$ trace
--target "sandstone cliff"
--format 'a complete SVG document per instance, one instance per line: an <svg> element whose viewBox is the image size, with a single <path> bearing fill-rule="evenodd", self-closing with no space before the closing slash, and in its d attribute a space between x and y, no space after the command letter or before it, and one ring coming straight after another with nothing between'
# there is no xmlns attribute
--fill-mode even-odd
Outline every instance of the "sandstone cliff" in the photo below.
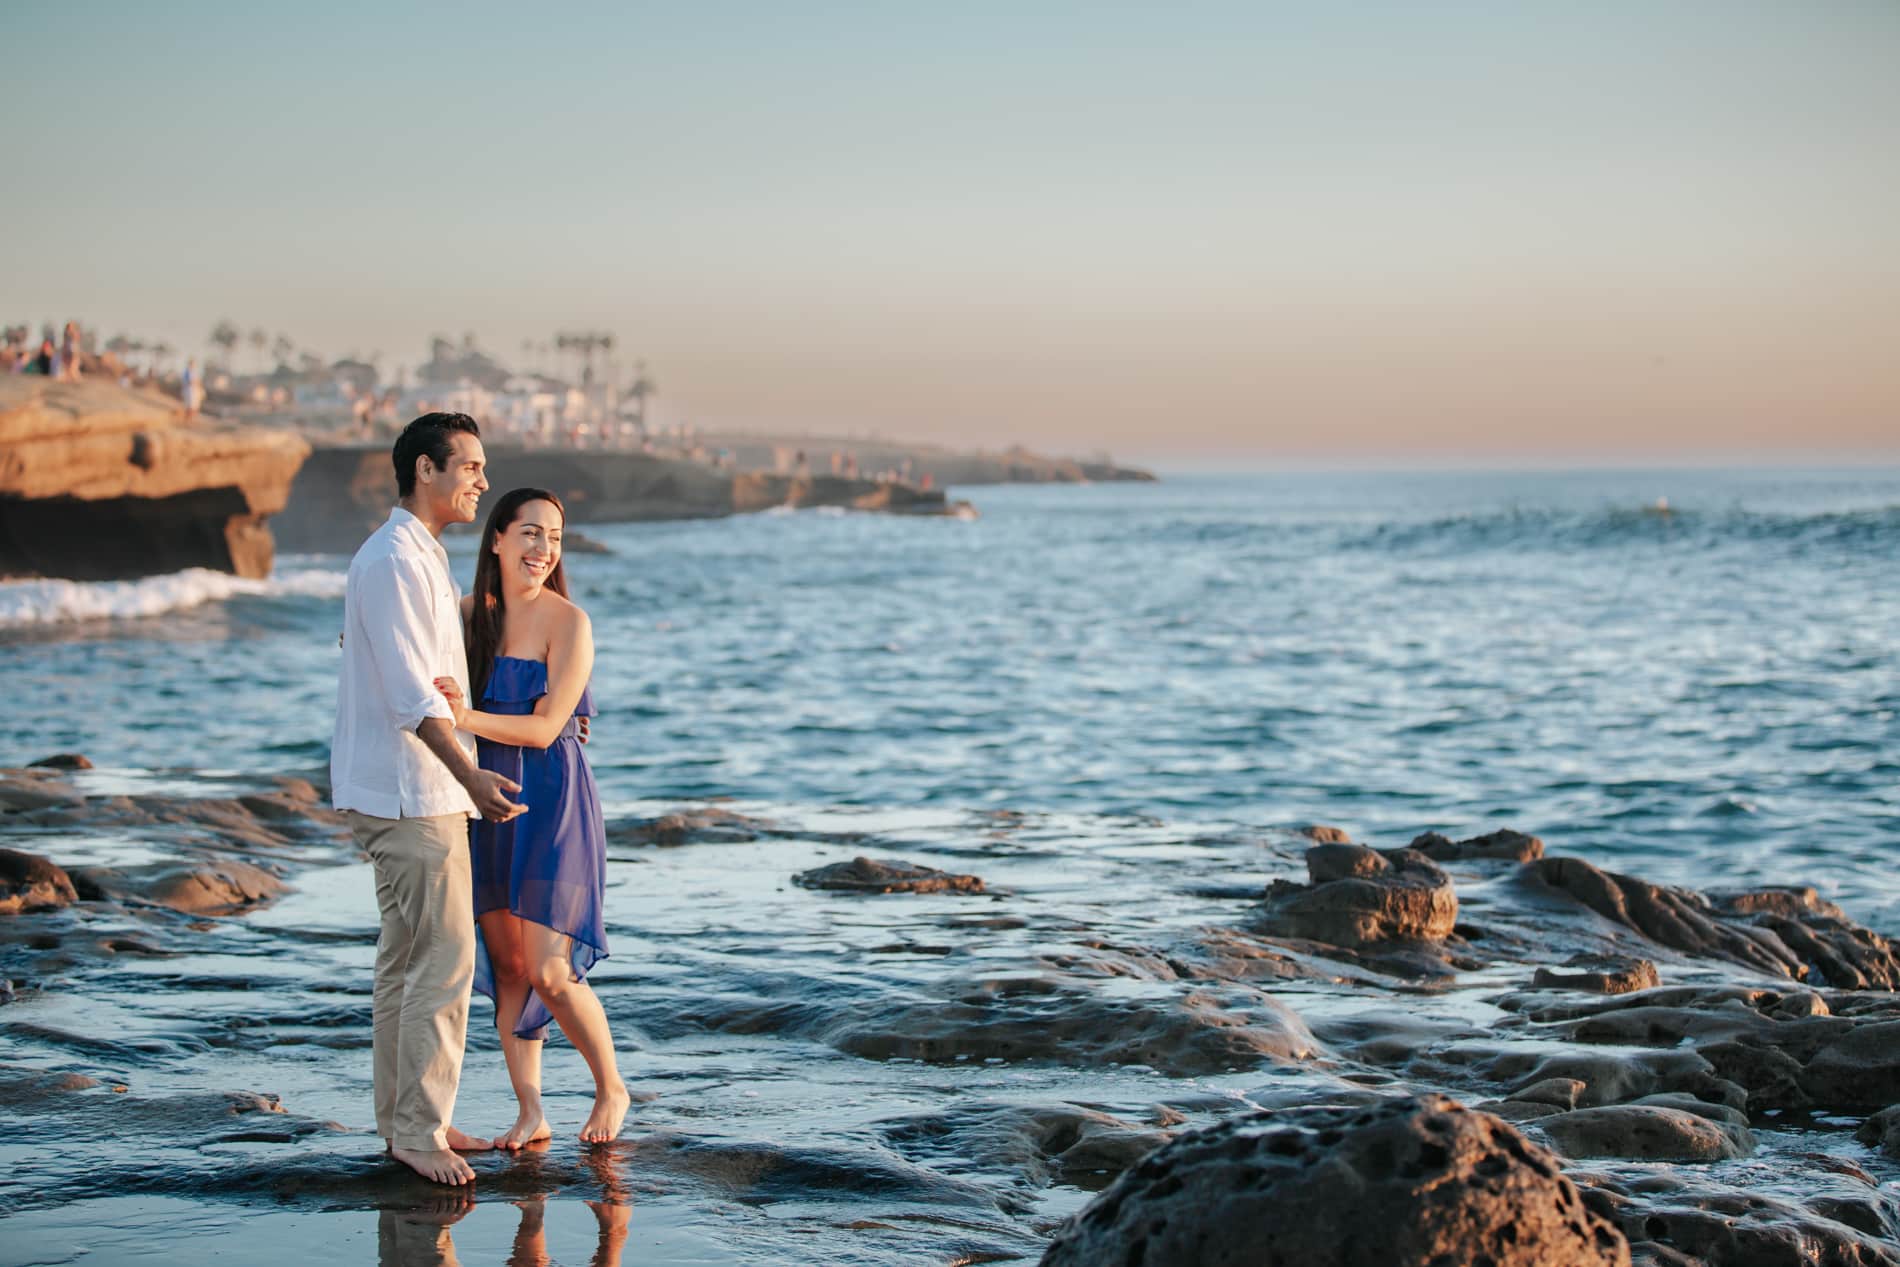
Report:
<svg viewBox="0 0 1900 1267"><path fill-rule="evenodd" d="M274 548L266 519L285 505L293 478L310 447L293 433L186 421L169 398L96 380L69 384L20 374L0 379L0 576L38 575L83 580L111 580L204 567L256 578L269 574Z"/></svg>
<svg viewBox="0 0 1900 1267"><path fill-rule="evenodd" d="M903 514L946 514L958 511L942 492L826 475L802 479L760 472L735 473L692 462L634 452L522 448L496 444L487 447L489 481L496 492L523 486L546 488L561 496L573 523L647 521L712 518L773 508L828 506ZM272 525L283 549L302 552L348 552L386 518L395 497L395 478L387 443L317 448L297 477L286 510Z"/></svg>

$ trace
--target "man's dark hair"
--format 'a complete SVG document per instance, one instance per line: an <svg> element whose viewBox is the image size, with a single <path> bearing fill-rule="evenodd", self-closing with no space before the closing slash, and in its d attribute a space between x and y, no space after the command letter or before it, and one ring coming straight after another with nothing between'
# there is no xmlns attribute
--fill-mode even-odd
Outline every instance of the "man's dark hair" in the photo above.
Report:
<svg viewBox="0 0 1900 1267"><path fill-rule="evenodd" d="M452 452L452 433L464 432L479 438L480 432L475 419L464 413L432 412L417 417L407 425L395 441L392 457L396 473L399 497L406 498L414 493L417 459L426 455L438 470L446 468Z"/></svg>

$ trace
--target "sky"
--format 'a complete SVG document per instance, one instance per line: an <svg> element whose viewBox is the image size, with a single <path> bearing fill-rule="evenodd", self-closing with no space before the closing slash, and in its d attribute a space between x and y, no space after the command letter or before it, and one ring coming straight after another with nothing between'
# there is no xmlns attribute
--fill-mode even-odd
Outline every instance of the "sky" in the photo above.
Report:
<svg viewBox="0 0 1900 1267"><path fill-rule="evenodd" d="M0 104L8 121L0 321L83 321L200 350L219 318L278 331L327 356L380 352L387 366L424 358L429 335L469 333L506 361L559 330L608 329L657 383L660 421L1032 446L1156 461L1722 459L1900 451L1900 4L1887 0L1633 0L1119 4L707 3L687 5L9 5L0 11Z"/></svg>

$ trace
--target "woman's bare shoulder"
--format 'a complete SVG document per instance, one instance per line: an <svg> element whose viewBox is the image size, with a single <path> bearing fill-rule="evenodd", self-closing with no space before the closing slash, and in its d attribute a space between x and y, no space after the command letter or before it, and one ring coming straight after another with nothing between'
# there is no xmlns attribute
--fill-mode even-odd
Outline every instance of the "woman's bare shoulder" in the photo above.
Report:
<svg viewBox="0 0 1900 1267"><path fill-rule="evenodd" d="M545 608L551 632L558 632L566 634L590 630L591 623L585 611L571 599L548 590L543 593L543 600L549 605Z"/></svg>

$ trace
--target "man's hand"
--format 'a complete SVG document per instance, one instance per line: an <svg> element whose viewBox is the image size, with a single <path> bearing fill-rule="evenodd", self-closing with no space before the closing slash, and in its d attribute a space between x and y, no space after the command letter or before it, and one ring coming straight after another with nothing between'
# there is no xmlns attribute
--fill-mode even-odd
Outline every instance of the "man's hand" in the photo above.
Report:
<svg viewBox="0 0 1900 1267"><path fill-rule="evenodd" d="M474 769L465 785L483 818L494 823L507 822L525 811L528 807L509 800L506 793L519 793L521 789L518 783L494 771Z"/></svg>

